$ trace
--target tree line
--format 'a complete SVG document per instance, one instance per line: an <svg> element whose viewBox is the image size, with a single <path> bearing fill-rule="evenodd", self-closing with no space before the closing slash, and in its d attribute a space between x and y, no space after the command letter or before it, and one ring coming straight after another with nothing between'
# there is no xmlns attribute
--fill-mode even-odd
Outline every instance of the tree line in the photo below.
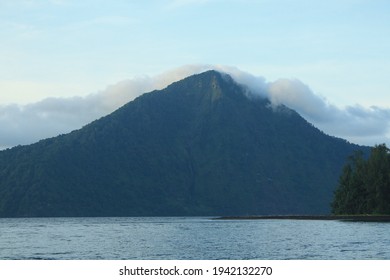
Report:
<svg viewBox="0 0 390 280"><path fill-rule="evenodd" d="M339 179L339 183L334 195L334 199L332 203L332 213L337 215L354 214L375 214L379 215L390 214L390 151L385 144L380 144L372 148L371 153L368 157L364 157L363 152L356 152L350 157L348 162L344 167L341 175Z"/></svg>

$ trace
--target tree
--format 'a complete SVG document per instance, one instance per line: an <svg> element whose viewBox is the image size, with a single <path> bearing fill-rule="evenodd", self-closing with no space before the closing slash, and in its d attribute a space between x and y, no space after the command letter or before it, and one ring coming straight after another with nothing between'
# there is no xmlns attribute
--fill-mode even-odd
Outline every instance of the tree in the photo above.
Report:
<svg viewBox="0 0 390 280"><path fill-rule="evenodd" d="M389 150L384 143L372 148L370 158L364 159L363 154L359 152L350 157L348 163L344 168L339 180L339 184L335 192L332 207L332 214L390 214L390 157Z"/></svg>

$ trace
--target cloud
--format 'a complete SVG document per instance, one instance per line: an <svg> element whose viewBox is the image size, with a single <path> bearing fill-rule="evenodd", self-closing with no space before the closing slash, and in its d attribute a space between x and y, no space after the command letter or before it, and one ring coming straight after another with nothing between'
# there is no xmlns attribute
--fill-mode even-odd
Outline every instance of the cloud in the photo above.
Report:
<svg viewBox="0 0 390 280"><path fill-rule="evenodd" d="M366 145L371 145L383 143L390 144L390 139L388 135L390 131L390 108L382 108L375 106L366 108L358 104L344 108L340 108L328 102L325 98L315 94L309 87L299 80L291 79L279 79L279 80L269 83L267 93L272 104L276 106L282 104L295 110L299 113L307 120L328 134L346 139L351 142Z"/></svg>
<svg viewBox="0 0 390 280"><path fill-rule="evenodd" d="M269 83L267 91L269 98L273 105L279 105L283 104L300 112L311 118L312 120L321 121L327 116L326 112L336 109L334 107L329 105L323 98L317 95L313 94L312 90L306 85L302 82L296 79L280 79L274 82Z"/></svg>
<svg viewBox="0 0 390 280"><path fill-rule="evenodd" d="M353 106L349 106L344 109L337 109L329 112L328 117L325 121L316 123L318 127L322 128L326 132L332 135L336 135L343 138L347 139L352 142L361 144L370 145L385 143L390 147L390 139L389 135L390 131L390 109L373 106L366 108L359 105L355 105Z"/></svg>
<svg viewBox="0 0 390 280"><path fill-rule="evenodd" d="M237 68L220 65L186 65L155 76L141 76L119 82L101 91L83 97L63 98L47 98L41 101L24 105L13 104L0 106L0 149L22 144L29 144L44 138L51 137L77 129L94 120L110 113L126 103L134 99L143 93L157 89L161 89L172 83L193 74L199 73L212 69L229 74L236 82L245 86L248 90L248 94L256 97L267 98L276 106L283 104L295 110L311 123L328 134L346 139L355 143L370 145L386 143L390 146L390 109L373 106L368 108L358 105L352 105L344 108L340 108L328 102L325 98L314 93L310 87L296 79L281 79L268 83L264 78L242 71Z"/></svg>
<svg viewBox="0 0 390 280"><path fill-rule="evenodd" d="M0 149L4 149L17 145L31 144L41 139L55 136L75 130L92 121L112 112L121 106L137 97L143 93L151 91L155 89L161 89L174 82L195 73L199 73L208 69L208 66L196 65L184 66L153 77L147 76L142 76L122 81L116 84L108 86L105 90L83 97L61 98L47 98L35 103L30 103L26 105L10 104L12 105L0 105Z"/></svg>
<svg viewBox="0 0 390 280"><path fill-rule="evenodd" d="M315 93L308 85L297 79L279 79L272 82L268 82L262 77L256 76L233 67L219 66L209 66L213 69L224 72L232 76L235 81L246 86L251 95L267 98L271 101L272 105L276 107L282 104L296 111L309 122L326 133L333 136L343 138L353 143L364 145L371 145L385 143L390 147L390 108L383 108L376 106L366 107L356 104L341 108L331 103L325 98Z"/></svg>

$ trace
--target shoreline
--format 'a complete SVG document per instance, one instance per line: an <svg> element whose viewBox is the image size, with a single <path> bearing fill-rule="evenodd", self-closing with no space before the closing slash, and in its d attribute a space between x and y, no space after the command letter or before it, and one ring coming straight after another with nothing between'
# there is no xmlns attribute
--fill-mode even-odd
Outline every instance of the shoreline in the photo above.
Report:
<svg viewBox="0 0 390 280"><path fill-rule="evenodd" d="M336 220L343 221L366 222L390 222L390 215L261 215L257 216L223 216L214 219L221 220Z"/></svg>

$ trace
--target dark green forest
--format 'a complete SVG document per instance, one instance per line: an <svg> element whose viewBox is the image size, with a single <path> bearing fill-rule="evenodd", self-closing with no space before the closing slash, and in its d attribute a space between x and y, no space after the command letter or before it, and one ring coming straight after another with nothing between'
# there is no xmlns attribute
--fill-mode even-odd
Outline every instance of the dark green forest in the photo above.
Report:
<svg viewBox="0 0 390 280"><path fill-rule="evenodd" d="M349 162L345 166L339 180L339 184L335 192L334 200L332 204L332 212L337 215L354 214L390 214L390 157L389 150L384 143L372 148L370 156L366 159L361 152L356 152L349 158Z"/></svg>
<svg viewBox="0 0 390 280"><path fill-rule="evenodd" d="M164 89L144 94L111 114L93 122L78 130L27 146L21 146L0 152L0 217L63 216L150 216L300 214L328 214L337 180L347 157L355 150L368 148L351 144L344 140L326 135L309 123L294 111L284 106L273 107L267 99L248 97L246 88L234 82L229 76L213 71L209 71L177 82Z"/></svg>

